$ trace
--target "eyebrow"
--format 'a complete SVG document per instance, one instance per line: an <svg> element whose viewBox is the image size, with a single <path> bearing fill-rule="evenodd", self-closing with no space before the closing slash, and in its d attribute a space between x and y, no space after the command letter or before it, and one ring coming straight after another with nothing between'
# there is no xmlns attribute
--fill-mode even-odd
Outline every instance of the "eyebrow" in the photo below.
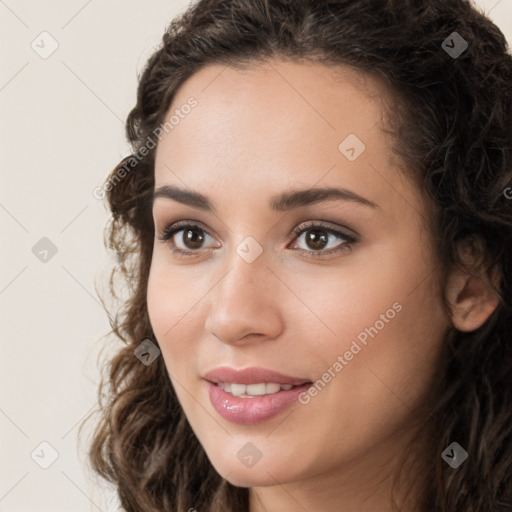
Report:
<svg viewBox="0 0 512 512"><path fill-rule="evenodd" d="M355 202L373 208L380 208L377 204L347 189L327 187L328 188L315 188L285 192L271 198L269 204L272 210L281 212L329 200L342 200ZM183 204L210 212L216 212L216 209L208 197L200 193L168 185L164 185L156 189L153 194L153 204L156 199L161 198L171 199Z"/></svg>

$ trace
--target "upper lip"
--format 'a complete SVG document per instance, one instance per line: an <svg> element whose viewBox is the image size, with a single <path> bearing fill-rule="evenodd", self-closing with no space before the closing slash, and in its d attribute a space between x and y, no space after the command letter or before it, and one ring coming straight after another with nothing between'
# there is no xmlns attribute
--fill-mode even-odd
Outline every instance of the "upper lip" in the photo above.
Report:
<svg viewBox="0 0 512 512"><path fill-rule="evenodd" d="M243 369L236 369L229 367L218 367L202 376L204 379L214 383L222 382L229 383L247 384L266 383L271 383L297 385L311 382L309 379L285 375L271 370L257 367L251 367Z"/></svg>

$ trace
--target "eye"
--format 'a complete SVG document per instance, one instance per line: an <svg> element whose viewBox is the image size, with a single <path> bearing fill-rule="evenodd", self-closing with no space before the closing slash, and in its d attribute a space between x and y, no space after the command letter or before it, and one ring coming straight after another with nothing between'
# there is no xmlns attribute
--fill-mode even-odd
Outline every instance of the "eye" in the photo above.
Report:
<svg viewBox="0 0 512 512"><path fill-rule="evenodd" d="M162 243L170 242L172 252L181 256L195 256L206 238L205 236L212 238L202 227L197 224L186 221L180 221L165 227L162 233L158 238ZM173 240L176 234L182 232L184 233L181 236L176 238L185 246L183 248L179 247L179 243L177 243Z"/></svg>
<svg viewBox="0 0 512 512"><path fill-rule="evenodd" d="M356 243L356 239L352 236L333 228L327 226L321 222L311 223L306 225L302 224L297 227L294 231L296 241L304 234L308 234L304 239L305 244L311 249L301 249L306 253L307 257L323 257L330 254L343 252L350 249L352 244ZM342 242L330 246L330 250L323 250L329 243L329 238L333 238L342 239Z"/></svg>
<svg viewBox="0 0 512 512"><path fill-rule="evenodd" d="M306 225L302 224L293 230L295 236L294 241L298 240L304 234L310 233L304 240L305 244L311 249L301 249L305 256L311 258L321 257L335 253L343 252L350 249L356 241L354 237L336 229L327 226L321 222L314 223L310 223ZM170 243L172 252L181 257L197 256L202 247L207 237L214 238L209 235L207 231L197 224L189 221L179 221L175 223L165 227L158 239L163 243ZM328 250L324 250L329 244L329 238L333 238L341 240ZM183 232L181 236L175 237L179 232ZM172 240L176 237L178 241Z"/></svg>

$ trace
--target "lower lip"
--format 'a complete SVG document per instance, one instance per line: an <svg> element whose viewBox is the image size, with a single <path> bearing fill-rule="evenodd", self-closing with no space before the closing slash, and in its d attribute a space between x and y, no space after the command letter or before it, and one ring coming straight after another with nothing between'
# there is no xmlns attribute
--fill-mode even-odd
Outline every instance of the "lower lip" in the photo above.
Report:
<svg viewBox="0 0 512 512"><path fill-rule="evenodd" d="M313 384L309 383L295 387L289 390L283 390L272 394L248 398L236 397L225 391L217 385L209 381L205 381L207 386L211 402L216 411L225 419L231 422L241 424L256 424L271 419L298 401L298 396L309 388Z"/></svg>

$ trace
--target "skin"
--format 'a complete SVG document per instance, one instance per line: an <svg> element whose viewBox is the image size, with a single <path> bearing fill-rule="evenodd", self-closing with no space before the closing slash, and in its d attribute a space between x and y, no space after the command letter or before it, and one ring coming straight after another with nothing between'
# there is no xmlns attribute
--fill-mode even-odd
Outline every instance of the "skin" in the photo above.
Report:
<svg viewBox="0 0 512 512"><path fill-rule="evenodd" d="M193 75L179 90L168 114L194 96L199 104L158 143L155 167L155 188L171 184L207 195L218 211L214 214L161 197L154 201L153 212L156 234L148 287L148 311L169 375L189 422L217 472L234 485L251 488L250 512L304 510L319 512L338 510L387 512L391 510L390 478L396 468L397 458L423 418L415 412L429 392L449 326L471 331L483 323L497 303L483 282L454 271L447 283L455 312L449 319L442 308L438 264L425 223L430 211L421 190L403 175L391 150L392 139L379 128L388 91L382 83L348 68L330 68L317 64L272 60L243 70L210 64ZM297 403L270 420L254 425L239 425L224 420L212 407L201 375L219 366L245 367L258 366L316 381L347 351L360 333L374 324L397 302L402 309L366 344L306 406ZM379 205L375 209L352 201L330 200L285 212L272 211L267 201L277 193L326 186L344 187ZM305 231L296 239L292 229L308 221L320 221L356 237L356 243L342 251L311 260L304 255L306 250L316 250ZM196 221L205 230L203 246L188 245L181 230L171 239L181 248L197 252L195 256L181 259L171 251L172 243L156 239L166 226L179 220ZM337 148L349 134L355 134L367 147L355 161L349 161ZM236 253L237 246L249 235L261 245L262 254L250 265ZM253 467L244 466L236 453L250 441L263 455ZM343 247L345 240L328 234L328 246L316 252Z"/></svg>

